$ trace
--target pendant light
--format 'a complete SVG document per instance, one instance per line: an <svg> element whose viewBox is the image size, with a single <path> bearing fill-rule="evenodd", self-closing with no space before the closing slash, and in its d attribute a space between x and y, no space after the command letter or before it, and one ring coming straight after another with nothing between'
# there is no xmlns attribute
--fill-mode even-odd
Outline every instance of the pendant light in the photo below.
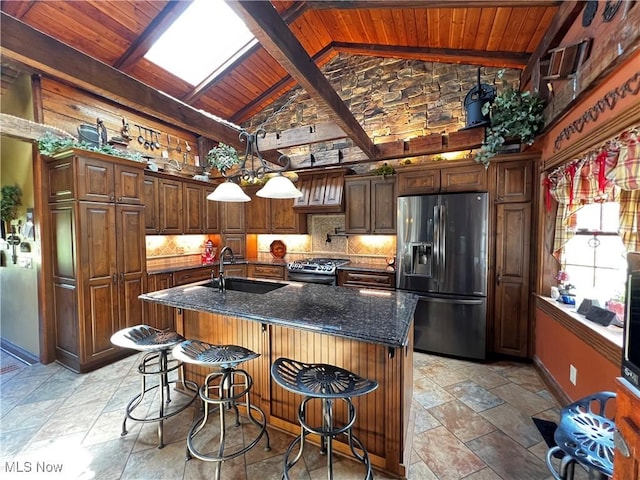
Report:
<svg viewBox="0 0 640 480"><path fill-rule="evenodd" d="M290 165L290 158L284 154L280 156L279 161L280 167L273 166L263 159L258 147L257 139L265 137L266 131L261 127L251 134L245 131L240 132L240 141L247 143L245 154L237 172L232 175L227 175L225 169L220 172L227 180L216 188L212 193L207 196L208 200L231 202L243 202L250 201L250 197L245 193L237 182L241 180L251 183L261 180L269 173L275 173L256 194L261 197L268 198L282 199L299 198L304 194L297 189L291 180L282 174Z"/></svg>

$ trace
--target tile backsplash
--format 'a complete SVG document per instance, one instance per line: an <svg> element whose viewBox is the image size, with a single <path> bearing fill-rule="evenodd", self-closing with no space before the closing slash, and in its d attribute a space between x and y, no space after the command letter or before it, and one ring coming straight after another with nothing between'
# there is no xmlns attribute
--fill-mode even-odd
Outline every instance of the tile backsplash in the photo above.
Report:
<svg viewBox="0 0 640 480"><path fill-rule="evenodd" d="M345 215L307 215L309 235L257 235L257 248L259 257L270 256L270 245L275 240L281 240L287 247L287 254L285 258L290 260L312 256L358 257L356 261L377 263L387 257L395 255L396 245L396 237L392 235L354 235L334 232L344 232L345 224ZM155 235L146 237L146 246L147 258L161 258L183 256L200 254L203 244L210 237L206 235ZM327 234L331 234L331 241L327 242Z"/></svg>

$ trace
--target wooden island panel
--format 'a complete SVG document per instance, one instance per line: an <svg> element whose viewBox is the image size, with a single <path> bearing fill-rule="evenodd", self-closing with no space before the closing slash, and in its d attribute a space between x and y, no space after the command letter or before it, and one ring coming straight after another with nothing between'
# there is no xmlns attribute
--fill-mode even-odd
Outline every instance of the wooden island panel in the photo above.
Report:
<svg viewBox="0 0 640 480"><path fill-rule="evenodd" d="M326 363L342 367L380 383L378 389L364 396L352 399L358 412L354 432L367 448L374 467L405 478L409 463L411 447L409 420L412 397L413 352L412 344L403 349L393 349L380 345L278 325L268 325L253 321L211 313L183 310L177 317L177 331L187 338L197 339L212 343L241 345L262 355L258 358L239 366L253 376L252 402L263 408L270 426L295 435L299 434L297 409L302 397L285 390L271 380L270 366L278 357L286 357L307 363ZM185 376L199 384L211 370L187 364ZM320 425L320 402L316 406L310 404L311 424ZM339 401L334 405L337 422L343 421L346 415L344 402ZM335 442L335 452L349 453L348 444ZM414 338L411 330L408 338Z"/></svg>

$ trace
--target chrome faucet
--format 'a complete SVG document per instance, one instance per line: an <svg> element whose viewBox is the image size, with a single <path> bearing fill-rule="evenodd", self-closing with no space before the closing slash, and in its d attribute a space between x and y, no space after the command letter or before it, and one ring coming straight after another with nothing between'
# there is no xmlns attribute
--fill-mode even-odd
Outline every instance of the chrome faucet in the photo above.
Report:
<svg viewBox="0 0 640 480"><path fill-rule="evenodd" d="M226 281L224 275L224 259L225 253L229 252L231 255L231 261L233 262L234 258L232 248L225 246L221 249L220 254L219 274L218 277L218 288L220 292L225 292L225 286Z"/></svg>

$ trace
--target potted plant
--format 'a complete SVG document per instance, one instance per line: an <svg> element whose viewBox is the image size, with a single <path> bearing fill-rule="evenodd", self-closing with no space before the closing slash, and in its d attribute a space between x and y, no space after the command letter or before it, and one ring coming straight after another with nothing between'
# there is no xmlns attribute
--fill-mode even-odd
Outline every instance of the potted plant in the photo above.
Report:
<svg viewBox="0 0 640 480"><path fill-rule="evenodd" d="M11 222L17 218L17 210L21 203L21 197L22 193L20 187L17 185L6 185L1 188L1 193L2 197L0 201L0 216L5 225L5 231L7 235L13 234Z"/></svg>
<svg viewBox="0 0 640 480"><path fill-rule="evenodd" d="M537 135L542 129L544 125L543 111L544 107L544 102L539 96L537 92L526 91L522 92L516 90L507 81L503 79L501 91L497 95L492 103L486 102L482 108L482 113L490 115L491 122L486 131L485 139L480 150L476 152L475 159L488 167L490 158L498 154L500 149L508 138L514 138L530 146ZM503 77L504 72L502 69L498 74L499 79Z"/></svg>
<svg viewBox="0 0 640 480"><path fill-rule="evenodd" d="M234 147L220 142L216 147L212 148L208 153L206 158L210 166L215 168L222 173L239 164L240 160L238 156L237 151Z"/></svg>

